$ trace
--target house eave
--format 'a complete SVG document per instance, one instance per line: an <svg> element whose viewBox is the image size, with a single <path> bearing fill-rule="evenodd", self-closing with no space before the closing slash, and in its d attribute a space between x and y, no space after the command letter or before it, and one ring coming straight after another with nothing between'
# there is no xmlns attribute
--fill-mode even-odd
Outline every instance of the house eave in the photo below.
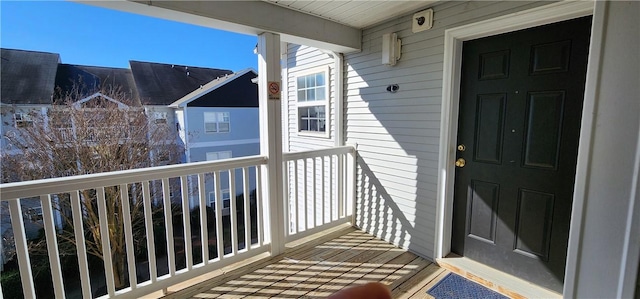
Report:
<svg viewBox="0 0 640 299"><path fill-rule="evenodd" d="M80 0L76 2L133 13L223 30L245 34L256 35L267 32L280 34L282 41L302 44L344 53L361 51L361 30L356 28L262 1L122 1L92 1Z"/></svg>

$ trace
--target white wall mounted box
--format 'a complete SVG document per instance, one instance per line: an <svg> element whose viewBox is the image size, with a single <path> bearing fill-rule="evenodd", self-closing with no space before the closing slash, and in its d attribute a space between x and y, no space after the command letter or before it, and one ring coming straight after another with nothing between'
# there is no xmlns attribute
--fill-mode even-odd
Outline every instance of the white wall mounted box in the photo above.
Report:
<svg viewBox="0 0 640 299"><path fill-rule="evenodd" d="M414 14L413 16L412 23L412 32L415 33L427 30L432 28L433 22L433 9L428 9Z"/></svg>
<svg viewBox="0 0 640 299"><path fill-rule="evenodd" d="M388 65L392 66L396 64L396 61L400 59L401 55L401 39L398 39L396 33L387 33L382 35L382 64Z"/></svg>

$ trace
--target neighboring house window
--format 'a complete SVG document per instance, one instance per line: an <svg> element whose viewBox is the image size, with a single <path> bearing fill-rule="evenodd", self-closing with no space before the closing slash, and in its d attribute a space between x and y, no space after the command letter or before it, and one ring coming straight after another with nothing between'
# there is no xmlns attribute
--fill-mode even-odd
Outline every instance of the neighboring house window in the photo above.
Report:
<svg viewBox="0 0 640 299"><path fill-rule="evenodd" d="M221 190L221 195L223 204L222 208L225 209L229 209L230 207L230 193L229 189L223 189L225 190ZM208 203L209 206L215 209L215 192L211 191L213 192L209 192ZM224 214L229 213L224 211L223 211Z"/></svg>
<svg viewBox="0 0 640 299"><path fill-rule="evenodd" d="M298 112L298 132L303 133L326 133L321 135L326 136L327 130L327 112L330 110L328 106L329 102L328 98L329 96L327 78L328 80L328 67L321 70L317 70L311 73L296 77L296 88Z"/></svg>
<svg viewBox="0 0 640 299"><path fill-rule="evenodd" d="M57 129L60 134L63 140L71 140L73 137L72 121L72 117L70 113L62 111L49 111L49 123L51 128Z"/></svg>
<svg viewBox="0 0 640 299"><path fill-rule="evenodd" d="M21 112L18 112L14 114L15 127L20 128L29 127L33 125L33 118L29 114Z"/></svg>
<svg viewBox="0 0 640 299"><path fill-rule="evenodd" d="M209 161L219 160L232 158L232 152L230 151L221 151L219 152L207 152L206 155L206 160Z"/></svg>
<svg viewBox="0 0 640 299"><path fill-rule="evenodd" d="M31 207L26 210L25 216L27 216L26 218L30 220L32 222L37 222L42 220L43 218L42 208L40 207Z"/></svg>
<svg viewBox="0 0 640 299"><path fill-rule="evenodd" d="M226 133L230 131L230 119L229 112L204 112L204 121L205 133Z"/></svg>

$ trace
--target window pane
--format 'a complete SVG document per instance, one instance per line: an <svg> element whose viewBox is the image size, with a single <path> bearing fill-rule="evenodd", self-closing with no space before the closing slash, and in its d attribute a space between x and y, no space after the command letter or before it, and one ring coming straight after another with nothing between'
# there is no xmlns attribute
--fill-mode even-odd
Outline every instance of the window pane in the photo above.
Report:
<svg viewBox="0 0 640 299"><path fill-rule="evenodd" d="M316 96L315 100L321 101L326 99L325 94L325 87L319 87L315 89L315 96Z"/></svg>
<svg viewBox="0 0 640 299"><path fill-rule="evenodd" d="M216 122L216 113L212 112L204 112L204 121L207 122Z"/></svg>
<svg viewBox="0 0 640 299"><path fill-rule="evenodd" d="M310 120L309 123L309 130L312 131L318 131L318 123L317 123L318 121L314 119L315 120Z"/></svg>
<svg viewBox="0 0 640 299"><path fill-rule="evenodd" d="M309 113L308 114L310 118L314 118L319 116L318 115L317 107L311 107L307 109L309 110Z"/></svg>
<svg viewBox="0 0 640 299"><path fill-rule="evenodd" d="M299 90L298 93L298 100L299 102L303 102L307 100L306 98L306 94L305 90Z"/></svg>
<svg viewBox="0 0 640 299"><path fill-rule="evenodd" d="M217 130L216 123L212 122L208 122L206 123L205 124L205 132L217 132Z"/></svg>
<svg viewBox="0 0 640 299"><path fill-rule="evenodd" d="M306 86L305 81L305 77L303 76L297 78L297 88L300 89L305 88Z"/></svg>
<svg viewBox="0 0 640 299"><path fill-rule="evenodd" d="M308 89L307 92L307 97L306 95L307 101L314 101L316 100L315 93L315 89Z"/></svg>
<svg viewBox="0 0 640 299"><path fill-rule="evenodd" d="M220 119L217 121L229 122L230 117L228 112L223 112L225 113L221 113L222 115L221 119Z"/></svg>
<svg viewBox="0 0 640 299"><path fill-rule="evenodd" d="M314 86L323 86L325 85L324 74L325 73L319 73L315 75L316 79L316 85Z"/></svg>
<svg viewBox="0 0 640 299"><path fill-rule="evenodd" d="M230 127L229 123L219 123L218 126L218 131L221 132L228 132L230 131Z"/></svg>
<svg viewBox="0 0 640 299"><path fill-rule="evenodd" d="M325 118L325 106L315 106L314 108L316 112L316 115L321 118Z"/></svg>
<svg viewBox="0 0 640 299"><path fill-rule="evenodd" d="M315 77L314 75L307 75L309 76L305 76L306 80L306 87L312 87L316 86Z"/></svg>
<svg viewBox="0 0 640 299"><path fill-rule="evenodd" d="M321 132L325 132L326 130L326 121L324 119L320 119L322 120L319 120L318 131Z"/></svg>
<svg viewBox="0 0 640 299"><path fill-rule="evenodd" d="M309 129L309 121L306 119L301 119L300 122L300 126L299 130L302 131L308 131Z"/></svg>

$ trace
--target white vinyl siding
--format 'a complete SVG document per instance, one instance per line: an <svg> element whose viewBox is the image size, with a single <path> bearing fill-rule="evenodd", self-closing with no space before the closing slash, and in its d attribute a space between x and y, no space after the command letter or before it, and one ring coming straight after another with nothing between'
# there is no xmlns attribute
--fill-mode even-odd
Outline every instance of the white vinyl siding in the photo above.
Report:
<svg viewBox="0 0 640 299"><path fill-rule="evenodd" d="M204 112L204 129L205 133L226 133L230 132L230 117L229 112Z"/></svg>
<svg viewBox="0 0 640 299"><path fill-rule="evenodd" d="M433 6L435 19L433 29L417 33L411 33L411 15L403 16L364 30L362 52L345 54L345 118L347 143L357 143L359 157L357 191L357 225L368 232L426 257L433 257L435 234L436 208L442 89L442 76L444 49L444 30L450 28L538 6L545 3L515 2L447 2ZM394 67L381 64L381 38L383 33L395 32L402 41L402 57ZM385 88L391 84L398 84L400 88L396 93L388 93ZM296 147L295 142L291 140L291 147Z"/></svg>

